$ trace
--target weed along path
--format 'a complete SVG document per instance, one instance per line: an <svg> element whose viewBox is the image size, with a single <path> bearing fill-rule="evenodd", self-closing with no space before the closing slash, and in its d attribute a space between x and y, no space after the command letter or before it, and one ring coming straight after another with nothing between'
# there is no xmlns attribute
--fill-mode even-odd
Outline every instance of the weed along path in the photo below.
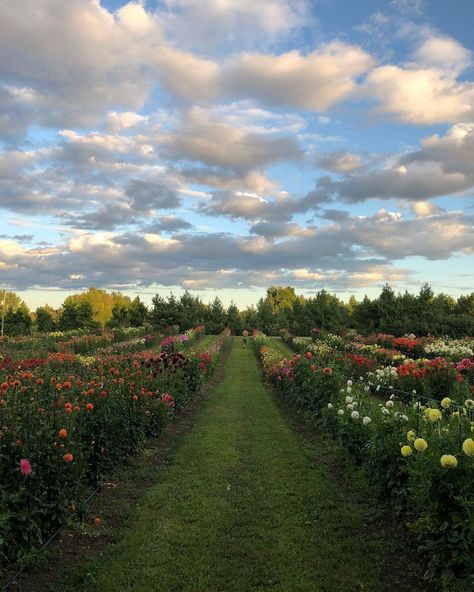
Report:
<svg viewBox="0 0 474 592"><path fill-rule="evenodd" d="M389 590L379 573L380 565L372 544L363 535L368 510L344 492L328 467L325 444L316 450L309 450L262 382L253 349L242 349L240 339L235 338L226 365L225 377L204 405L192 431L185 435L171 462L163 467L159 482L151 488L137 511L133 524L116 546L61 584L61 590L116 592L242 592L261 591L304 592L380 592Z"/></svg>

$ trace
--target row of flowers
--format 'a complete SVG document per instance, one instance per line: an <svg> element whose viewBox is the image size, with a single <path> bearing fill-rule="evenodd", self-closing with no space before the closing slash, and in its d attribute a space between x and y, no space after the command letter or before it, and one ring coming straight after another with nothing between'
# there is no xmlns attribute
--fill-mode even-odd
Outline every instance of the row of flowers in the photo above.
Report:
<svg viewBox="0 0 474 592"><path fill-rule="evenodd" d="M176 351L181 351L198 342L205 334L205 329L204 325L198 325L197 327L190 329L183 333L176 335L171 334L161 340L160 344L161 350L165 352Z"/></svg>
<svg viewBox="0 0 474 592"><path fill-rule="evenodd" d="M358 362L352 365L334 354L330 363L326 355L318 356L310 347L286 360L272 346L270 341L260 337L257 345L265 374L287 400L340 441L349 456L366 471L375 491L391 499L394 512L403 516L427 564L426 576L433 584L447 590L456 590L455 582L461 583L459 590L467 590L474 580L472 561L474 550L474 531L472 519L472 500L474 496L474 399L468 394L461 402L447 390L439 400L422 398L414 391L409 398L389 388L375 391L366 374L357 375ZM371 370L375 382L391 382L399 367Z"/></svg>
<svg viewBox="0 0 474 592"><path fill-rule="evenodd" d="M399 350L387 349L385 345L395 346L401 341L414 344L415 340L410 337L404 338L394 338L385 335L373 337L379 339L382 345L375 343L362 343L337 336L319 333L318 338L311 341L307 338L295 337L285 334L286 341L296 352L303 353L308 350L322 361L340 367L344 374L362 377L375 384L406 391L410 394L414 389L418 395L441 400L448 391L455 400L461 402L474 393L474 356L461 358L456 361L446 357L439 356L427 358L423 355L417 358L412 350L411 356L406 355ZM470 341L453 341L453 343L470 343Z"/></svg>
<svg viewBox="0 0 474 592"><path fill-rule="evenodd" d="M143 326L134 328L117 328L112 331L104 330L98 330L94 333L84 330L73 330L65 332L53 332L29 336L7 337L0 341L0 363L6 359L18 361L22 359L27 355L31 357L45 357L49 354L58 352L63 353L89 354L94 353L101 349L125 342L135 342L146 337L151 328Z"/></svg>
<svg viewBox="0 0 474 592"><path fill-rule="evenodd" d="M78 509L86 491L151 436L156 436L179 408L183 407L210 376L229 341L229 330L216 337L208 350L190 348L182 352L158 353L152 350L87 357L70 354L53 354L62 357L60 361L34 365L27 369L17 367L0 370L0 514L2 518L2 530L0 540L0 563L17 560L44 542L52 531L67 520L72 510Z"/></svg>

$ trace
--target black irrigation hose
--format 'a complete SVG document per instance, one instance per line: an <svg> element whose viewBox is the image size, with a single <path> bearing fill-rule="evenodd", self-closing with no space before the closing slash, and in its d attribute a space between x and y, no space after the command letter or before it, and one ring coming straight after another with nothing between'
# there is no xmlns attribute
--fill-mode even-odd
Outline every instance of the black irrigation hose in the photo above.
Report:
<svg viewBox="0 0 474 592"><path fill-rule="evenodd" d="M376 387L376 393L381 389L389 390L387 391L391 392L400 393L406 395L415 400L416 403L422 403L423 401L430 402L441 403L438 399L433 398L422 395L419 395L416 393L406 391L389 386L363 381L354 381L354 383L364 384L370 387ZM452 402L450 406L459 409L461 409L465 406Z"/></svg>
<svg viewBox="0 0 474 592"><path fill-rule="evenodd" d="M37 555L47 548L65 527L68 523L64 523L58 528L40 548L34 551L34 555ZM18 570L4 585L1 592L6 592L17 580L27 568L26 564ZM83 505L87 505L94 496L100 491L107 480L102 480L96 487L82 502ZM109 475L109 479L120 468L124 465L124 461L121 461L112 469ZM76 513L75 511L72 515L73 517Z"/></svg>

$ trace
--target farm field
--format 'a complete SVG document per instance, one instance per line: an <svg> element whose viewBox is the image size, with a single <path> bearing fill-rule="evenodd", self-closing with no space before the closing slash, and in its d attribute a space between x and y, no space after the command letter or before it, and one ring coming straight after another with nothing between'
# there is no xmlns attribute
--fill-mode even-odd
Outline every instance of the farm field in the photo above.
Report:
<svg viewBox="0 0 474 592"><path fill-rule="evenodd" d="M386 573L390 553L404 553L401 545L374 528L373 506L364 499L365 490L361 483L346 481L344 490L334 465L342 461L329 442L305 441L276 403L272 394L263 386L253 349L242 350L240 339L234 339L230 356L226 362L224 378L205 405L194 428L182 441L171 464L162 468L156 485L149 490L143 503L130 521L131 525L123 539L99 559L67 574L57 587L62 590L288 590L350 590L361 585L373 591L414 589Z"/></svg>
<svg viewBox="0 0 474 592"><path fill-rule="evenodd" d="M472 341L398 338L387 335L336 335L315 329L311 338L297 338L284 331L282 339L254 332L247 349L242 349L240 338L233 338L230 357L222 364L223 377L197 412L197 423L179 441L170 462L154 473L155 482L144 492L138 510L130 509L129 525L101 553L101 557L67 569L50 586L63 590L328 590L424 590L423 576L441 590L468 592L472 579L473 528L470 501L473 495L474 423ZM122 460L154 437L211 377L229 343L228 331L219 336L204 335L199 326L183 335L163 337L144 335L104 346L103 340L80 336L67 340L69 350L77 348L87 353L53 352L44 357L25 357L25 343L13 360L4 358L1 364L2 464L2 555L5 577L12 572L11 565L31 562L31 554L62 524L94 520L83 500ZM100 518L91 528L100 536ZM401 570L390 567L395 554Z"/></svg>

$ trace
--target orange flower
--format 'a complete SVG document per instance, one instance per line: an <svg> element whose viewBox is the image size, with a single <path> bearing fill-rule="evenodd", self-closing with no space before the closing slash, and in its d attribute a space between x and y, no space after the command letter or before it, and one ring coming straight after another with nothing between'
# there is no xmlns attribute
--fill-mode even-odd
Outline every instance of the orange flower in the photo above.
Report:
<svg viewBox="0 0 474 592"><path fill-rule="evenodd" d="M6 390L10 387L9 386L7 382L3 382L0 386L1 390Z"/></svg>
<svg viewBox="0 0 474 592"><path fill-rule="evenodd" d="M75 405L77 406L74 407L74 411L76 412L80 411L80 406Z"/></svg>
<svg viewBox="0 0 474 592"><path fill-rule="evenodd" d="M71 382L67 381L63 383L62 388L67 390L71 388Z"/></svg>
<svg viewBox="0 0 474 592"><path fill-rule="evenodd" d="M94 524L97 526L101 524L101 518L98 516L97 515L94 519Z"/></svg>
<svg viewBox="0 0 474 592"><path fill-rule="evenodd" d="M41 386L42 385L44 384L44 380L43 378L39 378L36 380L36 384Z"/></svg>
<svg viewBox="0 0 474 592"><path fill-rule="evenodd" d="M94 409L94 405L91 403L87 403L86 408L88 411L92 411Z"/></svg>
<svg viewBox="0 0 474 592"><path fill-rule="evenodd" d="M73 456L71 453L67 453L63 456L63 460L66 462L72 462L74 457Z"/></svg>
<svg viewBox="0 0 474 592"><path fill-rule="evenodd" d="M138 400L138 396L135 394L135 396L134 394L132 398L134 401Z"/></svg>
<svg viewBox="0 0 474 592"><path fill-rule="evenodd" d="M64 428L63 428L59 430L58 434L60 438L66 438L68 434L67 430Z"/></svg>
<svg viewBox="0 0 474 592"><path fill-rule="evenodd" d="M323 372L328 375L332 375L333 371L332 368L328 367L327 367L323 369Z"/></svg>

